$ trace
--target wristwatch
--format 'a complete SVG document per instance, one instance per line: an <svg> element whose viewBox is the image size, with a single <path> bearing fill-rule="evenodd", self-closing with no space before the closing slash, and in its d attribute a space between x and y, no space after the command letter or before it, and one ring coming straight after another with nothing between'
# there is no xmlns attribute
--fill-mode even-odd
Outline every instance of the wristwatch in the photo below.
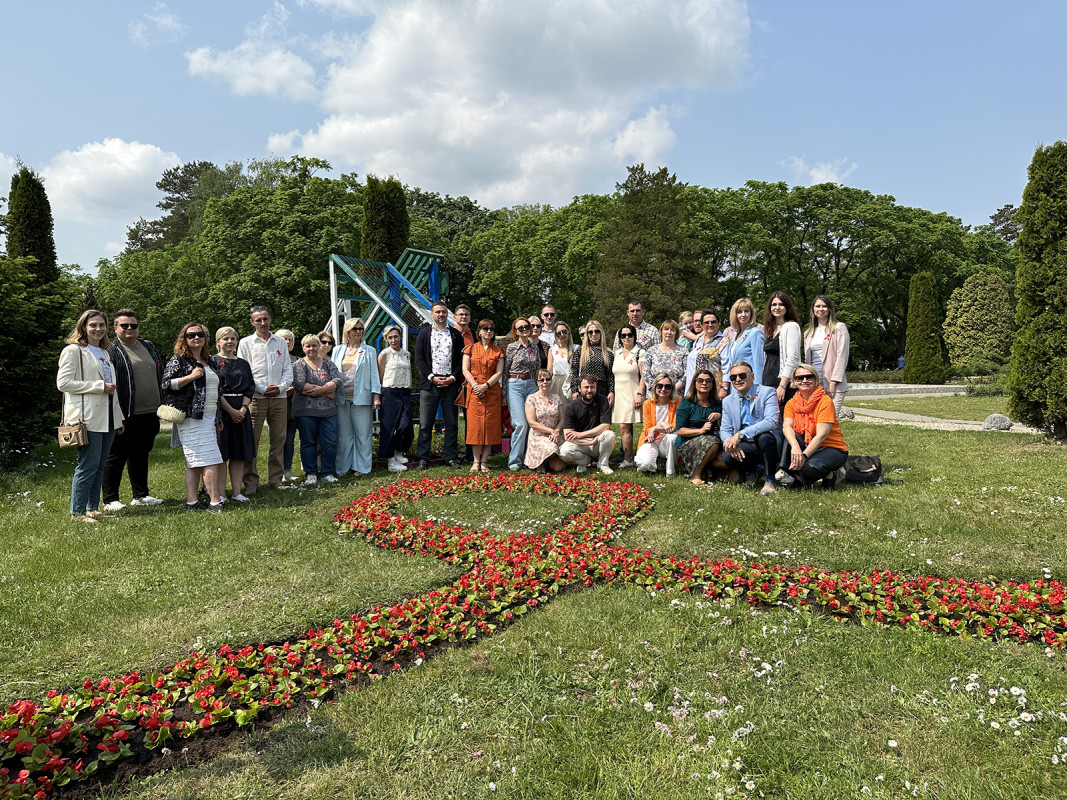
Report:
<svg viewBox="0 0 1067 800"><path fill-rule="evenodd" d="M738 438L741 440L747 440L747 435L744 431L740 431L738 434Z"/></svg>

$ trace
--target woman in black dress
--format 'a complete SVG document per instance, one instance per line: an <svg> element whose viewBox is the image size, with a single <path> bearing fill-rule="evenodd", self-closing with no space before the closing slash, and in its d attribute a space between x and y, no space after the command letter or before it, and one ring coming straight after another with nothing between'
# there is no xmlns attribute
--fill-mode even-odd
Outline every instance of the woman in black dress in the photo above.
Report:
<svg viewBox="0 0 1067 800"><path fill-rule="evenodd" d="M224 463L224 471L221 477L222 488L225 495L225 466L227 462L233 495L231 499L242 502L250 499L240 493L244 472L244 462L254 460L256 456L251 417L248 410L254 393L254 381L249 363L237 356L238 336L233 327L222 327L216 333L218 354L210 358L220 377L222 398L220 415L222 422L222 429L219 435L219 447Z"/></svg>

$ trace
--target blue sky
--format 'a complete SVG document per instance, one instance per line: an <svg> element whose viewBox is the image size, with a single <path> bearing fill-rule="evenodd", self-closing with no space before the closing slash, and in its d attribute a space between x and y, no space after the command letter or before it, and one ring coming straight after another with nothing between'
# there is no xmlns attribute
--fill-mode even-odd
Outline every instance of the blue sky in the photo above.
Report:
<svg viewBox="0 0 1067 800"><path fill-rule="evenodd" d="M575 194L610 192L632 162L669 166L683 181L709 186L737 186L750 179L802 184L830 180L894 196L899 203L947 212L977 226L1004 203L1019 204L1034 146L1067 137L1067 62L1060 56L1067 6L1059 2L775 2L631 0L542 0L535 4L501 0L330 0L80 3L43 1L5 9L0 46L10 70L0 86L0 193L5 193L17 158L43 174L52 201L60 260L88 269L121 249L128 224L157 215L155 183L164 169L191 160L233 161L298 153L326 158L340 172L392 174L411 185L454 195L467 194L490 208L521 203L565 204Z"/></svg>

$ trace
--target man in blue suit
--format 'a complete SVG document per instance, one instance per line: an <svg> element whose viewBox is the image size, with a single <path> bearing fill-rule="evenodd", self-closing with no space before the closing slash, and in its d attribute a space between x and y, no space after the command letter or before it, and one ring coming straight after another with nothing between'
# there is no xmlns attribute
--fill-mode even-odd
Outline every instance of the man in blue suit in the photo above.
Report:
<svg viewBox="0 0 1067 800"><path fill-rule="evenodd" d="M746 361L740 361L730 366L729 380L734 390L724 400L720 435L724 443L723 462L728 469L736 469L746 474L749 480L754 480L757 469L762 465L766 482L760 494L769 496L777 491L774 477L779 458L779 448L777 436L778 416L778 402L775 388L754 384L753 368Z"/></svg>

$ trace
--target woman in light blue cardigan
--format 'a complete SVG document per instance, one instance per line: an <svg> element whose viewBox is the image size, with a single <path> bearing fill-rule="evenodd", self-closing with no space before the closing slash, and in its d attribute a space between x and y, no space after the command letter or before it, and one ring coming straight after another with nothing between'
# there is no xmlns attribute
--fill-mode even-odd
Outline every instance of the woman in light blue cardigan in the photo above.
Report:
<svg viewBox="0 0 1067 800"><path fill-rule="evenodd" d="M343 385L336 393L338 412L338 444L335 471L339 477L353 470L356 474L368 474L372 468L372 434L373 410L381 405L381 389L375 348L363 343L364 323L361 318L351 318L343 326L342 342L333 350L331 357L343 376Z"/></svg>
<svg viewBox="0 0 1067 800"><path fill-rule="evenodd" d="M721 397L731 388L728 379L731 365L743 361L747 362L753 369L754 378L757 383L762 379L764 368L764 337L762 325L756 323L755 310L751 300L746 297L736 300L730 311L730 325L733 335L729 342L721 347L720 352L723 380Z"/></svg>

